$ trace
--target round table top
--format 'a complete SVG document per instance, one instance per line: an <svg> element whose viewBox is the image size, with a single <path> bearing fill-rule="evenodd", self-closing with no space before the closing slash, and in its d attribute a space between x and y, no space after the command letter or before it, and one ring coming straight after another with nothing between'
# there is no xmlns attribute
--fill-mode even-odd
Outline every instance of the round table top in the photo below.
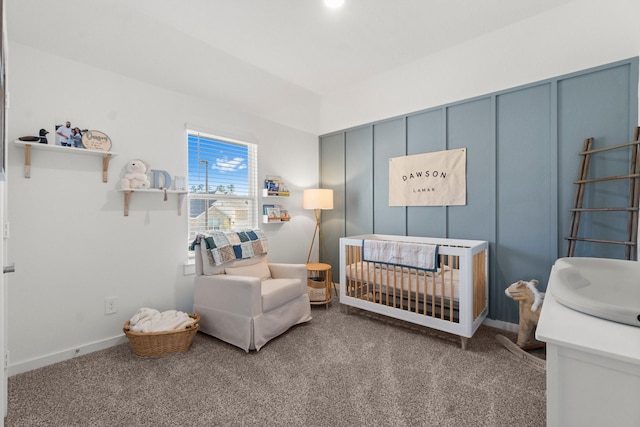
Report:
<svg viewBox="0 0 640 427"><path fill-rule="evenodd" d="M330 264L322 263L307 263L306 266L308 271L323 271L332 269Z"/></svg>

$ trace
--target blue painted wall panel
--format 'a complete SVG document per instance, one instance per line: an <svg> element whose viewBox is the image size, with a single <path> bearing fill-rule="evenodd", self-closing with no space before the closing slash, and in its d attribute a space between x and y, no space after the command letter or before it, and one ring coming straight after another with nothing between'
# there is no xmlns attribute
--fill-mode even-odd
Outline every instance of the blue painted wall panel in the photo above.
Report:
<svg viewBox="0 0 640 427"><path fill-rule="evenodd" d="M496 101L496 145L499 155L497 161L497 196L495 285L490 290L491 309L513 319L517 319L519 305L504 294L504 289L517 280L539 279L539 290L546 290L547 271L556 259L555 226L554 182L552 184L552 144L550 132L551 104L551 83L498 95Z"/></svg>
<svg viewBox="0 0 640 427"><path fill-rule="evenodd" d="M495 190L495 155L492 145L492 125L491 98L485 98L463 103L452 106L447 109L447 149L467 148L467 172L466 176L467 194L467 206L448 206L447 238L487 240L493 241L494 222L492 209Z"/></svg>
<svg viewBox="0 0 640 427"><path fill-rule="evenodd" d="M635 91L630 85L633 69L629 63L563 79L558 82L558 132L560 144L558 148L559 170L559 215L561 255L566 255L567 242L563 239L569 234L571 216L569 211L574 205L575 185L562 185L577 180L584 139L594 137L594 148L619 144L630 141L637 117L630 117L629 110L632 96L637 103L637 85ZM606 214L586 213L581 215L579 236L606 238L616 240L625 240L627 215L623 213ZM626 180L587 185L585 196L585 206L624 206L628 203L629 185ZM593 155L590 165L590 177L616 175L629 171L630 160L628 151L617 151ZM591 243L577 242L575 256L586 256L624 258L626 248L616 245L595 245ZM637 83L637 65L635 71Z"/></svg>
<svg viewBox="0 0 640 427"><path fill-rule="evenodd" d="M379 234L406 235L406 207L389 206L389 158L406 156L405 118L400 118L373 125L374 161L374 232Z"/></svg>
<svg viewBox="0 0 640 427"><path fill-rule="evenodd" d="M372 125L358 129L347 131L345 135L345 186L346 206L345 217L346 221L345 230L347 236L366 234L373 232L373 202L374 198L373 187L373 136Z"/></svg>
<svg viewBox="0 0 640 427"><path fill-rule="evenodd" d="M407 117L407 155L411 155L445 150L444 117L444 107L434 110L424 112ZM446 237L446 207L413 207L407 207L407 235L426 237Z"/></svg>
<svg viewBox="0 0 640 427"><path fill-rule="evenodd" d="M345 223L344 218L345 206L345 149L344 134L340 133L323 138L323 142L320 146L320 187L334 190L334 210L322 210L322 240L326 251L320 251L320 261L332 265L334 277L339 278L339 238L345 237Z"/></svg>

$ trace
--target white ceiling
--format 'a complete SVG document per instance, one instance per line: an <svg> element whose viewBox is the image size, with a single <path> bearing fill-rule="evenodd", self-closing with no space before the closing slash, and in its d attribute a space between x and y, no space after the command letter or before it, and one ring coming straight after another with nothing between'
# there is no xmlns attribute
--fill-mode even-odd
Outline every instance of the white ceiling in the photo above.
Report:
<svg viewBox="0 0 640 427"><path fill-rule="evenodd" d="M323 95L525 19L571 1L570 0L346 0L343 8L336 10L326 9L320 0L6 0L9 40L180 92L229 103L243 111L265 117L280 106L319 104Z"/></svg>

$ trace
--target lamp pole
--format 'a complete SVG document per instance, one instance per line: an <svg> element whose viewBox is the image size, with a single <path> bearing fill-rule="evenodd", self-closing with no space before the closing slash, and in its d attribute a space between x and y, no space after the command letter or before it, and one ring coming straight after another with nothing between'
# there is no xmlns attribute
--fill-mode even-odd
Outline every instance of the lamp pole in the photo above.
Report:
<svg viewBox="0 0 640 427"><path fill-rule="evenodd" d="M322 241L321 238L320 222L321 220L321 210L319 209L312 209L314 210L314 214L316 221L316 223L312 240L307 259L307 265L310 261L311 253L313 248L316 237L317 233L318 234L319 242L319 257L320 255L320 246Z"/></svg>

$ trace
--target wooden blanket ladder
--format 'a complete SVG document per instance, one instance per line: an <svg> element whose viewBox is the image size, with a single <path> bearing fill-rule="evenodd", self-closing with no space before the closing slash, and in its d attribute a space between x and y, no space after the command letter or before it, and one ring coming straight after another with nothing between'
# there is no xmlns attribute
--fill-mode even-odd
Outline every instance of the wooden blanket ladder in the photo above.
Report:
<svg viewBox="0 0 640 427"><path fill-rule="evenodd" d="M633 141L626 143L594 149L593 146L594 138L589 138L584 141L584 149L580 154L582 158L579 173L578 180L574 182L576 189L574 201L574 207L571 211L571 219L570 236L566 237L568 243L567 257L573 257L577 241L611 244L625 245L626 260L636 260L637 254L638 221L640 190L640 127L636 127ZM591 238L578 236L581 212L594 212L596 211L605 212L628 211L628 219L626 240L622 241ZM583 202L585 186L591 183L623 179L629 179L629 204L625 207L584 207ZM591 155L612 150L621 149L631 147L631 158L629 174L587 179Z"/></svg>

